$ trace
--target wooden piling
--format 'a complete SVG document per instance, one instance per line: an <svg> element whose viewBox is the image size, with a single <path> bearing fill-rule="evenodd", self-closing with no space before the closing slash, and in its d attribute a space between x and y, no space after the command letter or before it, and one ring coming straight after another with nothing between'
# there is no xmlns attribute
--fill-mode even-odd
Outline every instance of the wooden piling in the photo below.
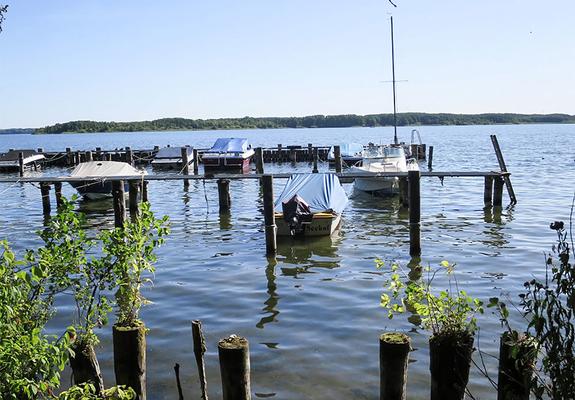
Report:
<svg viewBox="0 0 575 400"><path fill-rule="evenodd" d="M289 160L293 163L297 162L297 156L296 149L292 147L293 148L289 148Z"/></svg>
<svg viewBox="0 0 575 400"><path fill-rule="evenodd" d="M312 173L318 173L318 164L319 152L317 147L316 146L313 150L313 168Z"/></svg>
<svg viewBox="0 0 575 400"><path fill-rule="evenodd" d="M142 180L141 195L142 202L148 202L148 184L149 182L144 180L143 182Z"/></svg>
<svg viewBox="0 0 575 400"><path fill-rule="evenodd" d="M282 144L278 144L277 151L277 155L276 155L278 163L283 161L282 148Z"/></svg>
<svg viewBox="0 0 575 400"><path fill-rule="evenodd" d="M135 222L138 217L139 213L138 193L139 191L140 182L136 180L129 180L129 208L130 218L132 222Z"/></svg>
<svg viewBox="0 0 575 400"><path fill-rule="evenodd" d="M125 385L132 388L136 392L138 400L146 400L146 329L144 325L136 327L119 327L114 324L113 330L114 368L115 376L117 385Z"/></svg>
<svg viewBox="0 0 575 400"><path fill-rule="evenodd" d="M125 162L133 166L134 165L133 154L132 148L128 146L128 147L125 148Z"/></svg>
<svg viewBox="0 0 575 400"><path fill-rule="evenodd" d="M265 234L266 242L266 255L275 255L277 249L276 236L277 228L275 224L274 204L273 187L273 175L264 175L262 178L262 187L263 193L264 213Z"/></svg>
<svg viewBox="0 0 575 400"><path fill-rule="evenodd" d="M491 140L492 142L501 171L507 173L508 171L497 139L496 135L490 135ZM516 196L510 180L509 174L503 175L504 182L507 188L508 193L512 204L516 204L517 202Z"/></svg>
<svg viewBox="0 0 575 400"><path fill-rule="evenodd" d="M66 150L66 162L68 166L74 165L73 164L73 156L71 150L71 148L67 147Z"/></svg>
<svg viewBox="0 0 575 400"><path fill-rule="evenodd" d="M197 149L193 149L193 171L194 175L198 175L199 169L199 162L198 151Z"/></svg>
<svg viewBox="0 0 575 400"><path fill-rule="evenodd" d="M308 157L308 161L311 161L313 158L313 145L312 143L308 143L308 154L307 152Z"/></svg>
<svg viewBox="0 0 575 400"><path fill-rule="evenodd" d="M263 152L261 147L259 147L255 149L255 157L256 173L259 174L264 174L264 165Z"/></svg>
<svg viewBox="0 0 575 400"><path fill-rule="evenodd" d="M217 182L218 187L219 207L219 212L228 212L231 207L231 198L229 192L229 186L230 180L226 179L218 179Z"/></svg>
<svg viewBox="0 0 575 400"><path fill-rule="evenodd" d="M18 155L19 174L21 176L25 175L24 174L24 156L23 152L19 152Z"/></svg>
<svg viewBox="0 0 575 400"><path fill-rule="evenodd" d="M91 344L81 343L75 343L71 346L74 353L69 355L69 361L73 376L74 384L77 385L88 383L93 385L97 395L101 395L104 390L104 384L98 360L94 349Z"/></svg>
<svg viewBox="0 0 575 400"><path fill-rule="evenodd" d="M493 182L494 180L492 176L485 176L484 179L484 206L488 207L492 205L493 193Z"/></svg>
<svg viewBox="0 0 575 400"><path fill-rule="evenodd" d="M59 208L63 205L62 192L62 182L54 182L55 196L57 208Z"/></svg>
<svg viewBox="0 0 575 400"><path fill-rule="evenodd" d="M515 332L505 332L500 339L500 350L498 379L497 392L498 390L497 400L529 400L530 396L530 385L534 369L536 356L537 352L535 343L531 337Z"/></svg>
<svg viewBox="0 0 575 400"><path fill-rule="evenodd" d="M410 256L421 256L420 227L421 212L420 205L420 172L418 171L408 171L409 199L409 215L410 237Z"/></svg>
<svg viewBox="0 0 575 400"><path fill-rule="evenodd" d="M430 348L431 400L463 400L465 395L465 390L468 382L470 366L472 357L474 337L466 331L455 334L437 334L432 336L429 341Z"/></svg>
<svg viewBox="0 0 575 400"><path fill-rule="evenodd" d="M504 184L504 180L502 177L498 176L494 178L493 199L493 206L496 207L501 207L502 205L503 190Z"/></svg>
<svg viewBox="0 0 575 400"><path fill-rule="evenodd" d="M189 165L188 152L188 148L186 147L182 147L181 149L182 169L181 173L185 175L189 175ZM189 186L189 181L188 179L184 179L184 189L187 189Z"/></svg>
<svg viewBox="0 0 575 400"><path fill-rule="evenodd" d="M433 152L434 148L433 146L429 146L428 164L428 170L431 171L432 171L433 157Z"/></svg>
<svg viewBox="0 0 575 400"><path fill-rule="evenodd" d="M335 167L336 173L338 173L342 172L342 166L341 149L339 145L335 145L334 148Z"/></svg>
<svg viewBox="0 0 575 400"><path fill-rule="evenodd" d="M49 191L50 193L50 184L45 182L41 182L40 185L42 200L43 213L44 217L49 217L51 212L51 207Z"/></svg>
<svg viewBox="0 0 575 400"><path fill-rule="evenodd" d="M93 155L91 151L86 151L85 154L85 158L86 162L94 161L93 160Z"/></svg>
<svg viewBox="0 0 575 400"><path fill-rule="evenodd" d="M102 161L102 151L101 147L96 147L95 151L96 151L95 157L96 155L96 160L100 161L101 159Z"/></svg>
<svg viewBox="0 0 575 400"><path fill-rule="evenodd" d="M125 192L124 183L123 179L118 181L112 181L113 204L114 208L115 222L115 227L122 227L126 219L125 198Z"/></svg>
<svg viewBox="0 0 575 400"><path fill-rule="evenodd" d="M75 165L77 165L81 163L82 161L82 155L81 151L77 150L75 153L74 162Z"/></svg>
<svg viewBox="0 0 575 400"><path fill-rule="evenodd" d="M205 372L204 354L206 351L206 347L204 335L203 336L201 321L195 319L192 323L193 349L198 369L201 391L202 400L208 400L207 385L206 373Z"/></svg>
<svg viewBox="0 0 575 400"><path fill-rule="evenodd" d="M105 157L104 157L106 161L112 161L112 153L108 152L106 154L105 152Z"/></svg>
<svg viewBox="0 0 575 400"><path fill-rule="evenodd" d="M406 395L407 372L409 353L411 349L411 342L409 336L402 333L386 333L381 335L379 339L380 347L380 400L406 400Z"/></svg>
<svg viewBox="0 0 575 400"><path fill-rule="evenodd" d="M234 335L228 337L219 341L218 348L222 384L223 400L251 400L250 375L249 344L247 339Z"/></svg>

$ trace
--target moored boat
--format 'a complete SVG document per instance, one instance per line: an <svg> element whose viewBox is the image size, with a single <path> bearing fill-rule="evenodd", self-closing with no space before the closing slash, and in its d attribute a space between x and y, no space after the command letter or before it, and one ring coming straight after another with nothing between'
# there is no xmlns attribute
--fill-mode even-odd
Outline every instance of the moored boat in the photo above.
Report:
<svg viewBox="0 0 575 400"><path fill-rule="evenodd" d="M249 172L251 159L255 153L249 144L247 139L243 138L218 138L213 146L202 155L202 160L205 172L232 172L245 173Z"/></svg>
<svg viewBox="0 0 575 400"><path fill-rule="evenodd" d="M158 150L151 163L153 168L162 169L171 169L182 170L184 166L182 158L182 147L165 147ZM185 147L188 157L188 165L192 167L194 163L193 156L193 148L189 146Z"/></svg>
<svg viewBox="0 0 575 400"><path fill-rule="evenodd" d="M75 180L69 182L84 198L94 200L108 198L112 196L112 186L111 181L105 179L109 177L124 177L131 178L146 175L145 171L136 169L129 164L124 162L108 161L92 161L78 164L71 173L69 177L76 178L92 178L85 180Z"/></svg>
<svg viewBox="0 0 575 400"><path fill-rule="evenodd" d="M289 179L280 195L275 202L274 207L278 236L320 236L331 235L339 226L341 222L341 216L348 202L347 195L336 174L310 174L292 175Z"/></svg>
<svg viewBox="0 0 575 400"><path fill-rule="evenodd" d="M0 154L0 171L19 171L20 166L19 154L22 153L22 159L24 169L29 168L37 169L39 163L45 159L44 155L34 150L29 150L26 149L22 150L11 150L5 153Z"/></svg>
<svg viewBox="0 0 575 400"><path fill-rule="evenodd" d="M363 158L363 153L364 149L363 145L359 143L343 143L339 145L340 147L340 151L342 162L343 167L360 166ZM328 161L330 166L335 163L334 145L329 149L328 157Z"/></svg>

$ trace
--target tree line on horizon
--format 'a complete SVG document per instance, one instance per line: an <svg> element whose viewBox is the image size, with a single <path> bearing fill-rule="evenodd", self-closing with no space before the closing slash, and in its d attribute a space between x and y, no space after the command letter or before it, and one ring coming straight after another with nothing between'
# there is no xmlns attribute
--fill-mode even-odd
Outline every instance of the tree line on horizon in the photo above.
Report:
<svg viewBox="0 0 575 400"><path fill-rule="evenodd" d="M113 132L154 131L179 130L206 130L251 129L299 128L329 128L394 126L393 114L385 114L359 115L349 114L347 115L317 115L301 117L254 117L207 119L166 118L149 121L121 122L79 121L71 121L35 129L35 133L42 134L64 133ZM510 124L555 123L575 123L575 116L564 114L536 114L488 113L484 114L412 113L399 113L397 117L397 126L442 125L477 125Z"/></svg>

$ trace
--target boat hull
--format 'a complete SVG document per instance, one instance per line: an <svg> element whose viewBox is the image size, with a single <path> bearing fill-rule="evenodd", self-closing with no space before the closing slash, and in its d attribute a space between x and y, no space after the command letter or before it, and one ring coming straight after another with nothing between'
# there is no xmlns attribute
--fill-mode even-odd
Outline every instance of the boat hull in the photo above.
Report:
<svg viewBox="0 0 575 400"><path fill-rule="evenodd" d="M246 158L240 157L227 157L223 155L219 157L206 156L202 159L204 166L204 172L223 172L246 173L250 172L250 166L251 156Z"/></svg>
<svg viewBox="0 0 575 400"><path fill-rule="evenodd" d="M183 170L183 163L179 160L171 160L167 159L169 160L153 160L151 163L152 168L160 170L176 170L178 171ZM191 162L188 164L190 168L193 168L193 162Z"/></svg>
<svg viewBox="0 0 575 400"><path fill-rule="evenodd" d="M354 188L357 190L374 194L383 195L393 195L399 193L399 179L395 177L361 177L359 178L355 178L354 184Z"/></svg>
<svg viewBox="0 0 575 400"><path fill-rule="evenodd" d="M86 199L93 200L98 200L112 198L112 183L109 181L104 182L84 181L74 181L69 183L77 190L80 195ZM129 186L126 182L124 186L125 193L129 193Z"/></svg>
<svg viewBox="0 0 575 400"><path fill-rule="evenodd" d="M296 236L303 236L307 237L314 236L329 236L338 228L341 222L341 215L337 215L329 213L317 213L313 215L311 223L303 225L303 231ZM289 224L283 219L283 213L276 213L275 216L278 236L291 236Z"/></svg>

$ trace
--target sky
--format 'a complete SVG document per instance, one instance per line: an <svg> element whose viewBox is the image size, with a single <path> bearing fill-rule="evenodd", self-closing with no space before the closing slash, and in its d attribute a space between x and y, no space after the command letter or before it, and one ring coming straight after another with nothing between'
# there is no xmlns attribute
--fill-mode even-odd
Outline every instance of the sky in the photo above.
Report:
<svg viewBox="0 0 575 400"><path fill-rule="evenodd" d="M132 121L171 117L200 118L392 113L390 16L394 21L397 112L420 112L475 113L494 112L575 114L575 0L534 0L395 0L396 8L386 0L171 0L163 2L144 0L0 0L9 7L0 37L0 128L37 127L74 120Z"/></svg>

